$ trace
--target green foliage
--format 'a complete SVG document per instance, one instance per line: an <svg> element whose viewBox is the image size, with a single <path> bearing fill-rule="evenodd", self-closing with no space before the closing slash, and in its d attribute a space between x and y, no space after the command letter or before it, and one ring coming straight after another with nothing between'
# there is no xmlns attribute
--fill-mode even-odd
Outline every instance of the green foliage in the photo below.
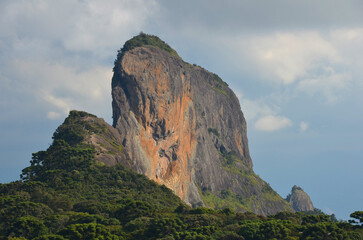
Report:
<svg viewBox="0 0 363 240"><path fill-rule="evenodd" d="M224 88L228 87L228 84L221 79L217 74L213 73L212 73L214 81L215 81L215 84L210 85L213 89L219 93L220 93L228 97L230 97L226 91L226 89Z"/></svg>
<svg viewBox="0 0 363 240"><path fill-rule="evenodd" d="M350 220L351 223L360 224L363 228L363 211L357 211L353 212L351 215L350 213L350 217L355 219L357 220Z"/></svg>
<svg viewBox="0 0 363 240"><path fill-rule="evenodd" d="M302 224L306 225L307 224L313 224L325 222L331 222L330 217L329 215L321 214L319 215L307 215L302 218Z"/></svg>
<svg viewBox="0 0 363 240"><path fill-rule="evenodd" d="M80 224L73 224L68 226L59 233L69 239L90 240L100 239L111 240L115 240L124 239L120 236L117 236L111 233L104 225L95 223L84 223Z"/></svg>
<svg viewBox="0 0 363 240"><path fill-rule="evenodd" d="M291 234L294 230L289 221L286 221L270 219L266 221L246 221L239 230L239 234L243 236L246 239L288 239L287 237L292 237L296 234Z"/></svg>
<svg viewBox="0 0 363 240"><path fill-rule="evenodd" d="M316 208L315 207L313 211L302 211L307 215L320 215L325 213L320 209Z"/></svg>
<svg viewBox="0 0 363 240"><path fill-rule="evenodd" d="M48 235L44 235L39 237L34 238L33 240L66 240L63 236L52 234L46 234Z"/></svg>
<svg viewBox="0 0 363 240"><path fill-rule="evenodd" d="M201 191L201 193L202 199L205 205L211 208L216 209L222 209L228 207L232 208L235 211L245 211L250 209L246 207L248 199L242 199L240 196L233 193L229 190L221 191L218 195L220 196L217 196L213 194L207 190L203 191Z"/></svg>
<svg viewBox="0 0 363 240"><path fill-rule="evenodd" d="M323 214L313 214L284 212L268 217L260 216L250 212L235 212L250 210L251 204L258 202L255 197L244 199L234 193L229 189L220 192L218 198L207 190L201 191L204 203L218 210L203 207L193 208L186 205L167 187L161 186L141 175L128 170L120 165L110 167L98 164L94 160L94 149L75 136L87 137L87 131L107 132L103 128L93 124L87 125L87 120L80 133L74 126L82 122L81 118L94 117L83 112L72 111L62 127L58 128L52 144L47 150L34 153L29 167L23 169L23 180L0 185L0 239L64 240L69 239L162 239L261 239L362 239L363 227L352 224L333 221L331 216ZM222 150L223 166L232 169L241 161L235 153ZM259 180L258 176L246 171L240 173L253 184ZM268 199L275 197L270 187L266 184L261 197ZM353 212L351 217L362 221L362 211ZM232 209L226 207L233 205Z"/></svg>
<svg viewBox="0 0 363 240"><path fill-rule="evenodd" d="M111 167L91 165L86 171L79 170L76 175L69 173L59 175L64 182L72 181L77 182L66 186L59 186L52 183L53 178L40 182L29 180L22 183L16 182L0 185L0 211L1 215L0 228L0 239L7 237L42 240L85 239L362 239L362 233L361 228L347 223L332 222L329 215L307 215L303 213L282 212L273 216L268 217L260 216L250 212L238 213L228 208L218 210L202 207L192 209L184 204L169 190L156 184L142 176L126 170L122 166ZM72 205L66 210L53 206L58 198L62 198L70 200ZM230 201L235 197L231 191L223 191L221 200ZM361 215L353 214L353 218Z"/></svg>
<svg viewBox="0 0 363 240"><path fill-rule="evenodd" d="M355 218L355 219L359 220L360 223L363 223L363 211L356 211L351 214L350 215L351 218Z"/></svg>
<svg viewBox="0 0 363 240"><path fill-rule="evenodd" d="M5 206L1 208L0 213L0 221L9 222L10 222L17 218L25 216L33 216L39 218L45 217L49 215L53 212L48 206L42 203L26 202L18 202L20 203L9 204L3 205Z"/></svg>
<svg viewBox="0 0 363 240"><path fill-rule="evenodd" d="M121 60L122 57L126 52L138 47L147 46L152 46L157 47L165 51L178 58L180 58L176 51L173 49L166 43L156 36L143 33L140 33L140 34L125 42L124 46L118 51L117 57L115 61L115 63L114 72L117 67L117 63Z"/></svg>
<svg viewBox="0 0 363 240"><path fill-rule="evenodd" d="M274 204L280 200L280 196L266 183L257 175L255 173L245 166L242 157L234 151L227 151L222 145L219 152L221 163L221 167L232 174L243 183L243 186L246 192L250 192L257 188L261 188L261 193L259 196L253 195L243 198L228 189L217 193L212 194L207 190L200 191L203 201L206 205L206 206L218 209L226 207L231 207L235 211L253 211L255 206L264 202L263 204ZM287 205L285 210L291 210Z"/></svg>
<svg viewBox="0 0 363 240"><path fill-rule="evenodd" d="M215 211L213 209L204 207L199 207L197 208L196 208L189 210L189 213L192 214L213 214Z"/></svg>
<svg viewBox="0 0 363 240"><path fill-rule="evenodd" d="M95 131L98 129L93 129L89 123L85 122L81 122L81 119L87 117L95 117L97 116L82 111L78 111L72 110L74 111L70 111L69 115L65 120L63 124L58 127L53 135L53 139L56 140L61 139L65 141L70 145L73 145L81 143L84 139L87 133L87 130L91 130Z"/></svg>
<svg viewBox="0 0 363 240"><path fill-rule="evenodd" d="M223 162L222 164L226 166L226 165L229 166L233 166L237 161L242 162L242 161L236 152L234 151L226 152L228 151L221 151L220 154L221 154L223 158Z"/></svg>
<svg viewBox="0 0 363 240"><path fill-rule="evenodd" d="M214 79L216 81L224 86L228 86L228 84L221 79L217 74L213 73Z"/></svg>
<svg viewBox="0 0 363 240"><path fill-rule="evenodd" d="M42 179L52 177L57 178L61 177L58 175L64 170L71 171L79 169L84 169L89 167L94 157L95 152L94 148L90 145L83 145L79 144L74 146L69 145L65 140L61 139L56 139L47 151L40 151L36 153L33 153L32 161L31 162L31 166L23 169L21 176L23 180L34 180L34 178Z"/></svg>
<svg viewBox="0 0 363 240"><path fill-rule="evenodd" d="M217 91L220 91L221 89L221 93L227 96L228 96L224 89L224 87L228 87L229 85L225 82L215 73L210 72L202 67L196 64L192 64L185 62L184 61L184 66L189 69L193 67L199 69L201 69L205 71L210 73L212 75L214 82L215 80L216 85L209 85Z"/></svg>
<svg viewBox="0 0 363 240"><path fill-rule="evenodd" d="M32 216L28 216L26 217L21 217L17 218L14 222L13 221L10 228L8 231L8 235L11 236L30 238L31 239L36 237L47 233L49 229L47 229L42 221Z"/></svg>
<svg viewBox="0 0 363 240"><path fill-rule="evenodd" d="M218 92L228 97L229 97L229 96L223 87L222 87L218 85L216 86L214 86L213 89Z"/></svg>
<svg viewBox="0 0 363 240"><path fill-rule="evenodd" d="M87 140L91 134L96 133L102 136L108 133L107 127L95 121L96 116L82 111L71 111L63 124L59 126L53 135L54 140L51 146L45 151L41 151L32 154L31 165L23 170L21 176L22 180L35 180L35 178L43 181L43 178L54 178L53 184L62 185L61 178L62 170L75 171L86 169L91 165L96 151L93 145L87 144ZM122 152L122 148L123 147L107 139L116 151Z"/></svg>
<svg viewBox="0 0 363 240"><path fill-rule="evenodd" d="M350 235L351 236L352 236L351 232L347 231L338 224L337 224L330 222L321 222L319 223L313 224L309 224L306 226L301 227L302 232L301 239L325 239L329 240L338 239L351 239ZM360 238L356 238L358 239L362 239L362 236L359 236ZM357 234L356 237L358 237L358 236Z"/></svg>

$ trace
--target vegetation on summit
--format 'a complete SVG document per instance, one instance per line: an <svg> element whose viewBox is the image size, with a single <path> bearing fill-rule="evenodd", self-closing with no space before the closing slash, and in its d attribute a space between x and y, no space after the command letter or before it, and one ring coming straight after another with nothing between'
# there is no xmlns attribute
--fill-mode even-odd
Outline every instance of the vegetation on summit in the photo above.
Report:
<svg viewBox="0 0 363 240"><path fill-rule="evenodd" d="M146 34L141 32L140 34L136 36L125 42L124 46L119 50L118 51L117 57L115 61L114 71L115 71L117 67L117 63L121 60L122 57L126 52L131 50L137 47L148 46L152 46L157 47L165 51L178 58L180 58L176 51L158 37L153 35Z"/></svg>
<svg viewBox="0 0 363 240"><path fill-rule="evenodd" d="M113 70L115 73L115 70L119 67L118 64L123 56L126 52L138 47L149 46L153 46L167 52L173 56L177 57L177 58L181 59L181 58L176 51L165 42L158 37L154 35L146 34L142 32L139 35L135 36L127 41L125 43L121 49L117 51L117 56L114 62L114 66ZM222 85L217 87L216 86L215 90L222 93L226 95L225 91L223 90L223 86L228 86L228 84L221 79L216 73L213 73L214 80L218 83ZM194 67L203 68L195 64L193 64ZM185 62L185 64L190 64Z"/></svg>

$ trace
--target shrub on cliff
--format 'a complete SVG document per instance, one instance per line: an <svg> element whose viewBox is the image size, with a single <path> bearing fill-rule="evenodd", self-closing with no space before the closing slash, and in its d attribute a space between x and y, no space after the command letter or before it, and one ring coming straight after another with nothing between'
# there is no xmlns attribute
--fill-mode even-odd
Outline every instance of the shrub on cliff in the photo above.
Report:
<svg viewBox="0 0 363 240"><path fill-rule="evenodd" d="M152 46L157 47L165 51L178 58L180 58L176 51L158 37L153 35L146 34L141 32L140 34L136 36L125 42L124 46L119 50L118 51L117 57L115 61L115 65L114 70L115 71L117 64L125 53L137 47L148 46Z"/></svg>

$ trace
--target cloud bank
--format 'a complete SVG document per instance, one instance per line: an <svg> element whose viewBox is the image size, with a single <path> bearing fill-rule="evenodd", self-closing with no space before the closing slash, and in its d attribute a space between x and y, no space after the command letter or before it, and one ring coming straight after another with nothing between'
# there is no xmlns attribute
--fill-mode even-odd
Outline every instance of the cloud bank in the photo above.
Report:
<svg viewBox="0 0 363 240"><path fill-rule="evenodd" d="M279 116L268 115L257 120L257 121L254 126L255 126L255 128L261 131L270 132L276 131L287 127L291 126L292 124L291 120L285 117Z"/></svg>

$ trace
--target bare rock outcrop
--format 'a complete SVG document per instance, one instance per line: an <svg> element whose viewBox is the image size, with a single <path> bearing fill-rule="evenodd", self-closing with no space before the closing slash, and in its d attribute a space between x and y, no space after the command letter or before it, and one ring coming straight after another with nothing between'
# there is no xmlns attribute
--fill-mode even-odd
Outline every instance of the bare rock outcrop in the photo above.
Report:
<svg viewBox="0 0 363 240"><path fill-rule="evenodd" d="M294 185L291 191L291 194L288 195L286 199L292 206L295 211L300 211L305 212L314 211L314 209L315 209L311 200L308 194L304 192L304 191L302 188L295 185Z"/></svg>
<svg viewBox="0 0 363 240"><path fill-rule="evenodd" d="M246 123L238 99L225 82L216 75L198 66L186 63L170 47L155 36L141 34L128 41L120 52L115 62L114 75L112 81L112 88L113 126L118 130L123 150L130 161L131 168L172 189L182 200L194 206L208 206L217 208L230 207L237 210L253 212L266 215L285 210L292 210L287 202L282 199L269 185L253 172L253 164L249 154Z"/></svg>

